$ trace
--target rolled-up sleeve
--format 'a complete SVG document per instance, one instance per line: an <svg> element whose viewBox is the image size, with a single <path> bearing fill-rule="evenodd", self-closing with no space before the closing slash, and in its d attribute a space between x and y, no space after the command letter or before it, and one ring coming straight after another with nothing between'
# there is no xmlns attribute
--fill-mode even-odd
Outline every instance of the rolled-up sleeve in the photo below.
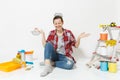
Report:
<svg viewBox="0 0 120 80"><path fill-rule="evenodd" d="M70 31L71 36L70 34L70 36L71 46L75 46L76 40L72 32Z"/></svg>
<svg viewBox="0 0 120 80"><path fill-rule="evenodd" d="M48 42L52 39L51 34L51 32L49 32L49 34L47 38L46 42Z"/></svg>

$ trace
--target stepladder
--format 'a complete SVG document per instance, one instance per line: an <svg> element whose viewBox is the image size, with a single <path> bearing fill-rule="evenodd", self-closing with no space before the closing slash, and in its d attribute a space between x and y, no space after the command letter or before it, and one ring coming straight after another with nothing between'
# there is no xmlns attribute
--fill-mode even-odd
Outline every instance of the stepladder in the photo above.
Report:
<svg viewBox="0 0 120 80"><path fill-rule="evenodd" d="M103 40L100 38L97 42L95 49L92 54L92 56L90 60L86 65L90 68L93 66L97 68L99 68L99 66L96 66L95 63L101 61L110 61L115 62L119 61L120 51L120 28L118 27L112 27L106 26L108 27L103 27L103 31L107 31L108 35L106 36L110 35L109 36L109 40L108 41L108 36L107 39ZM114 34L115 35L117 35L117 37L115 40L113 37L113 33L112 31L117 31L117 34Z"/></svg>

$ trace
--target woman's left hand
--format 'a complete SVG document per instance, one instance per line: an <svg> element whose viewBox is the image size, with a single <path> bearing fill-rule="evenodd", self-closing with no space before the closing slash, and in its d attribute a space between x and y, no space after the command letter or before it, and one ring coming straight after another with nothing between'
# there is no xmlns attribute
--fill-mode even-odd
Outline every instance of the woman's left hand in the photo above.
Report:
<svg viewBox="0 0 120 80"><path fill-rule="evenodd" d="M90 36L90 34L88 33L82 32L84 33L81 33L78 37L79 39L84 38Z"/></svg>

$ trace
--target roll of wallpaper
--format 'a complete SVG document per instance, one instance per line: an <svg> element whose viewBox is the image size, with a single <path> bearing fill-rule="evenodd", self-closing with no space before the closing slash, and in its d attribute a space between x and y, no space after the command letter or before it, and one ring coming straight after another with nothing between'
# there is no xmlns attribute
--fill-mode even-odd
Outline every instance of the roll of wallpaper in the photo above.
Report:
<svg viewBox="0 0 120 80"><path fill-rule="evenodd" d="M100 54L103 55L107 55L107 48L105 46L101 46L100 49Z"/></svg>

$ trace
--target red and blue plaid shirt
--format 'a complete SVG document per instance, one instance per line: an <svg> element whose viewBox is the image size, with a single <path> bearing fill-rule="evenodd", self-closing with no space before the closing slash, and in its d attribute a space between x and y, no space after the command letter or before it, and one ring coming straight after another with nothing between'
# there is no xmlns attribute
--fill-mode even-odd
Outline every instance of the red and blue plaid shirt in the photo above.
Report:
<svg viewBox="0 0 120 80"><path fill-rule="evenodd" d="M73 46L75 46L76 40L73 34L70 30L64 29L63 30L63 38L65 51L65 55L70 58L71 58L76 62L72 56L71 54L73 53L72 45ZM52 30L51 32L50 30L50 33L48 37L46 42L51 42L53 46L55 49L56 50L58 46L57 42L58 44L58 40L57 31L56 30Z"/></svg>

